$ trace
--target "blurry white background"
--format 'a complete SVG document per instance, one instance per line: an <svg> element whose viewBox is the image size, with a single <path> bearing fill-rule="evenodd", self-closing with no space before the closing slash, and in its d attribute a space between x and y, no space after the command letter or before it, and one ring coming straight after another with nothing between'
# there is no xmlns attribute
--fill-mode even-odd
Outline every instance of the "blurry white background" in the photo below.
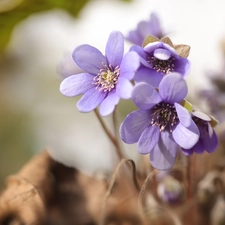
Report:
<svg viewBox="0 0 225 225"><path fill-rule="evenodd" d="M187 79L191 97L195 96L196 89L209 85L205 76L206 70L220 70L223 62L220 41L225 38L225 4L223 0L191 0L187 1L177 0L134 0L131 4L114 0L92 0L81 12L78 19L74 19L64 11L57 10L36 14L31 16L19 24L15 29L8 48L8 54L17 59L19 63L16 69L5 71L16 74L4 80L4 90L1 90L12 110L18 110L29 113L35 136L32 151L36 153L46 147L50 149L54 157L60 161L90 173L103 169L111 171L115 164L114 157L112 153L113 148L101 128L93 113L87 114L80 114L76 108L76 99L70 99L61 95L59 91L59 85L62 78L58 72L59 65L67 55L71 53L75 47L81 44L91 44L104 52L105 45L109 34L112 30L119 30L124 34L135 27L140 20L148 20L151 12L156 12L160 17L163 27L167 30L172 31L170 38L176 44L186 44L191 46L190 59L192 63L191 72ZM126 151L129 157L137 160L138 156L135 145L131 146L125 145ZM128 50L128 44L125 49ZM110 122L109 118L105 119Z"/></svg>

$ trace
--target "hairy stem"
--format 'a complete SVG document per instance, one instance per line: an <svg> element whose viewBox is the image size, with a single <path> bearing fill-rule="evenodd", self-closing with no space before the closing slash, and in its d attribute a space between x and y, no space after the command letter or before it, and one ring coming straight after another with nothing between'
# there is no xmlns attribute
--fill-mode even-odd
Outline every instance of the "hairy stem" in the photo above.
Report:
<svg viewBox="0 0 225 225"><path fill-rule="evenodd" d="M114 145L116 149L117 154L120 160L122 160L124 158L119 144L118 140L114 137L105 124L97 109L94 109L95 114L97 117L102 127L109 138Z"/></svg>

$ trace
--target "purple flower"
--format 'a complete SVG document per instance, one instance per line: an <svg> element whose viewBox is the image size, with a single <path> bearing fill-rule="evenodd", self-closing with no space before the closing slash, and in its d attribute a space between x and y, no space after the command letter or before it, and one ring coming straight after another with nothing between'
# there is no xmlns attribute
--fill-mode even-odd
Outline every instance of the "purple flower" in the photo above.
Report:
<svg viewBox="0 0 225 225"><path fill-rule="evenodd" d="M208 115L204 114L205 113L195 111L192 114L193 121L195 122L200 132L200 135L199 140L192 148L188 149L182 148L183 153L186 155L192 155L193 153L194 152L200 154L204 152L205 149L208 153L211 153L217 148L218 144L218 140L217 136L210 123L211 119Z"/></svg>
<svg viewBox="0 0 225 225"><path fill-rule="evenodd" d="M133 87L130 81L133 78L136 71L139 66L139 56L134 52L128 52L123 58L124 46L124 39L122 33L118 32L112 32L109 37L106 47L105 56L97 49L89 45L81 45L75 49L72 56L77 65L86 72L70 76L62 81L60 88L61 93L68 97L72 97L83 94L81 98L77 103L78 110L82 112L89 112L96 108L100 104L100 113L102 116L106 116L112 113L120 98L126 99L130 98Z"/></svg>
<svg viewBox="0 0 225 225"><path fill-rule="evenodd" d="M148 44L143 48L139 46L135 46L131 47L131 51L135 51L140 55L141 59L141 65L136 74L134 78L135 82L146 82L150 84L155 87L157 87L164 76L172 72L178 72L183 78L189 73L190 69L190 61L186 58L180 57L174 48L168 44L161 41L156 41Z"/></svg>
<svg viewBox="0 0 225 225"><path fill-rule="evenodd" d="M191 118L191 116L187 109L186 109L178 103L183 100L187 93L187 86L185 81L178 73L171 73L163 78L159 86L159 92L156 91L154 87L146 83L140 83L135 86L132 95L132 99L140 110L134 111L127 116L121 125L120 130L120 137L125 143L132 144L138 142L138 149L139 153L144 154L150 153L150 161L154 167L160 170L168 170L174 165L177 151L179 146L186 149L192 148L197 142L199 138L199 131L196 125Z"/></svg>
<svg viewBox="0 0 225 225"><path fill-rule="evenodd" d="M163 30L161 26L159 18L157 14L155 13L151 13L150 18L148 21L140 21L137 26L136 29L129 32L126 38L128 40L136 45L142 46L143 43L146 37L149 35L159 38L159 39L165 36L166 34Z"/></svg>
<svg viewBox="0 0 225 225"><path fill-rule="evenodd" d="M167 175L162 181L160 181L157 187L157 192L158 196L163 202L171 204L178 203L184 198L184 187L182 183L172 176L171 175Z"/></svg>

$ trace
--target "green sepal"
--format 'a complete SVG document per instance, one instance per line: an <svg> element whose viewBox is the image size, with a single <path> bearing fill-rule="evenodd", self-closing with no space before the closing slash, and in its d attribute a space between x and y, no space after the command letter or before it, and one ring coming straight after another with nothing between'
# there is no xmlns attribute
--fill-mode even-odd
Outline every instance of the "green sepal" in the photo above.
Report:
<svg viewBox="0 0 225 225"><path fill-rule="evenodd" d="M183 106L185 108L190 112L192 112L193 108L193 107L191 103L184 99L185 100L182 100L179 104Z"/></svg>
<svg viewBox="0 0 225 225"><path fill-rule="evenodd" d="M212 116L210 114L209 116L211 119L210 124L213 128L214 127L218 124L218 120Z"/></svg>

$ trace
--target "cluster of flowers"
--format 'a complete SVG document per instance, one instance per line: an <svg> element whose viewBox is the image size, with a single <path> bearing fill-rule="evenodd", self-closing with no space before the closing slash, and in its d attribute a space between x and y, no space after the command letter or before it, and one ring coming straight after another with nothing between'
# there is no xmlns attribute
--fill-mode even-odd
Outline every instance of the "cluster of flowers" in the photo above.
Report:
<svg viewBox="0 0 225 225"><path fill-rule="evenodd" d="M186 155L190 155L194 153L201 153L205 150L210 153L214 151L218 144L217 136L213 128L215 121L212 117L200 112L193 110L191 104L185 100L188 90L185 78L188 74L190 70L190 62L187 58L189 54L190 47L186 45L173 45L172 41L167 37L161 38L156 37L164 34L158 31L156 25L153 32L153 36L147 34L144 41L140 42L140 30L142 26L147 26L144 22L140 23L135 31L129 33L128 39L136 44L124 55L124 37L121 32L115 31L110 34L107 42L104 56L97 48L86 44L78 47L74 50L72 56L74 61L84 72L70 76L64 79L60 86L61 93L66 96L71 97L83 95L77 103L77 107L80 112L90 112L100 105L99 109L101 116L107 116L113 112L120 99L132 99L135 104L139 109L130 113L125 119L120 127L120 137L125 143L132 144L138 142L138 151L142 154L150 154L150 161L153 167L160 170L167 170L173 167L179 148ZM157 21L153 14L153 18Z"/></svg>

